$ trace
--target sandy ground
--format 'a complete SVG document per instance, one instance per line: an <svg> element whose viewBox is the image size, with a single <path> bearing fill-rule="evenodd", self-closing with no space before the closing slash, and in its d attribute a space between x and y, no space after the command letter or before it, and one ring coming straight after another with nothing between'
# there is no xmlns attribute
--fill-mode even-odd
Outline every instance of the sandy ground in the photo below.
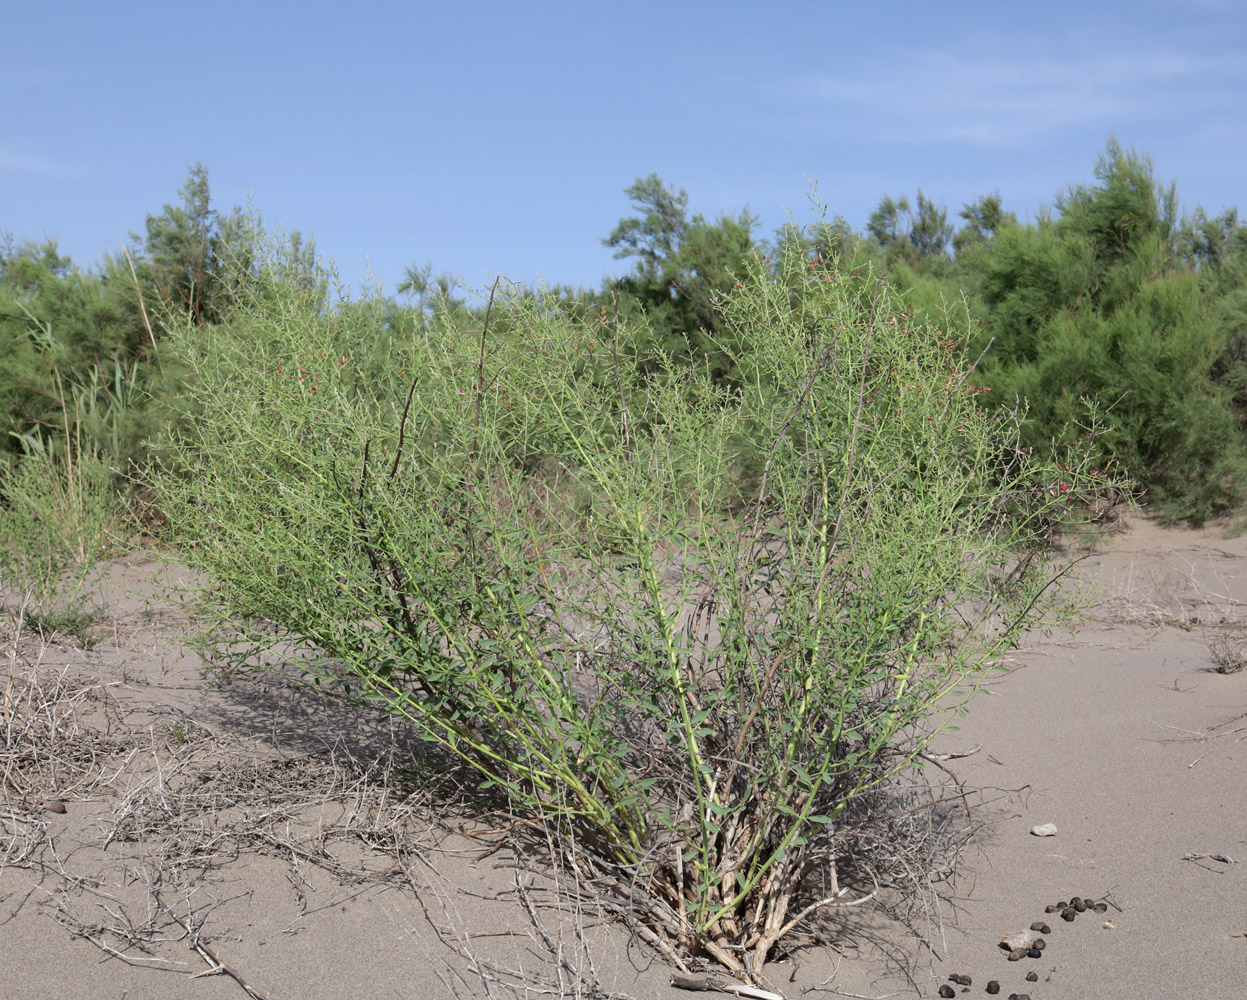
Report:
<svg viewBox="0 0 1247 1000"><path fill-rule="evenodd" d="M205 690L199 659L180 643L185 619L172 597L183 582L175 569L137 561L115 568L100 593L109 610L107 635L90 651L28 639L4 655L6 753L0 806L0 996L18 998L409 998L547 996L681 997L664 965L617 927L556 902L560 872L519 867L490 816L467 821L433 791L413 794L401 771L408 749L389 724L268 681ZM1238 996L1247 980L1247 672L1216 673L1213 654L1247 653L1247 539L1227 540L1217 530L1170 530L1139 520L1077 571L1096 601L1091 621L1077 629L1032 635L974 700L956 732L942 733L932 751L960 755L941 762L964 783L974 831L954 879L942 881L909 922L867 908L839 913L826 943L801 949L771 970L770 987L785 996L934 997L954 972L973 980L956 994L983 995L988 980L1035 999ZM1051 926L1040 958L1009 962L997 942L1039 920ZM1044 907L1076 896L1107 904L1066 921ZM1032 826L1055 823L1055 837L1032 836Z"/></svg>

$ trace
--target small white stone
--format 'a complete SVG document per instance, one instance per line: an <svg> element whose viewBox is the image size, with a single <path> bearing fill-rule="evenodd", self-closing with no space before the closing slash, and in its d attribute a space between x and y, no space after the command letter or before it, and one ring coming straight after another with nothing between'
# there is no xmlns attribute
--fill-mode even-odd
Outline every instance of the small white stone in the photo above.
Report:
<svg viewBox="0 0 1247 1000"><path fill-rule="evenodd" d="M1001 940L1008 949L1012 951L1022 949L1028 949L1039 936L1036 932L1030 929L1011 934L1003 935Z"/></svg>
<svg viewBox="0 0 1247 1000"><path fill-rule="evenodd" d="M1033 826L1030 832L1033 836L1042 837L1047 837L1056 836L1058 832L1057 827L1051 823Z"/></svg>

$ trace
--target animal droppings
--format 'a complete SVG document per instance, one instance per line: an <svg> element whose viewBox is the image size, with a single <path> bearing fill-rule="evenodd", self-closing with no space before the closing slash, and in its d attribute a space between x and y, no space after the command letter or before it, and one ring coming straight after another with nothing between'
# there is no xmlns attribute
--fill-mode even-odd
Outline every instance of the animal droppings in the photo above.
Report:
<svg viewBox="0 0 1247 1000"><path fill-rule="evenodd" d="M970 976L962 974L952 974L948 979L952 982L962 986L968 986L972 985L972 980Z"/></svg>
<svg viewBox="0 0 1247 1000"><path fill-rule="evenodd" d="M1025 978L1028 982L1038 982L1038 974L1034 971L1030 971L1032 972L1028 972Z"/></svg>
<svg viewBox="0 0 1247 1000"><path fill-rule="evenodd" d="M1077 912L1073 907L1066 907L1061 912L1062 919L1068 922L1072 922L1076 918Z"/></svg>
<svg viewBox="0 0 1247 1000"><path fill-rule="evenodd" d="M1051 934L1051 928L1045 923L1041 921L1037 921L1031 925L1031 930L1035 931L1041 934Z"/></svg>
<svg viewBox="0 0 1247 1000"><path fill-rule="evenodd" d="M945 999L955 997L955 991L950 986L946 985L941 985L938 992L940 997Z"/></svg>
<svg viewBox="0 0 1247 1000"><path fill-rule="evenodd" d="M1000 990L1000 986L997 980L990 980L986 986L986 992L993 995L998 994Z"/></svg>

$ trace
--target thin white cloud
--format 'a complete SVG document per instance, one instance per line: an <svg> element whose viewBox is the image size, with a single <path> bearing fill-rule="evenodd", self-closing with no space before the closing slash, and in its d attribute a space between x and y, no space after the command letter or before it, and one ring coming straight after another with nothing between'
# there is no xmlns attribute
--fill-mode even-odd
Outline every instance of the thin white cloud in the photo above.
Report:
<svg viewBox="0 0 1247 1000"><path fill-rule="evenodd" d="M836 112L838 119L848 115L875 131L875 138L899 142L960 141L982 146L1009 145L1073 126L1102 123L1111 128L1125 116L1180 106L1184 87L1203 83L1208 62L1173 52L1108 54L1101 51L1081 57L988 57L943 53L911 53L888 61L887 67L864 74L859 66L846 66L842 74L816 73L793 80L784 88L788 97Z"/></svg>
<svg viewBox="0 0 1247 1000"><path fill-rule="evenodd" d="M48 177L72 176L80 172L73 168L50 160L18 153L5 149L0 149L0 171L18 173L32 173Z"/></svg>
<svg viewBox="0 0 1247 1000"><path fill-rule="evenodd" d="M1171 10L1179 14L1188 14L1193 10L1214 14L1236 14L1241 13L1241 0L1177 0L1177 2L1165 2L1158 5L1163 9Z"/></svg>

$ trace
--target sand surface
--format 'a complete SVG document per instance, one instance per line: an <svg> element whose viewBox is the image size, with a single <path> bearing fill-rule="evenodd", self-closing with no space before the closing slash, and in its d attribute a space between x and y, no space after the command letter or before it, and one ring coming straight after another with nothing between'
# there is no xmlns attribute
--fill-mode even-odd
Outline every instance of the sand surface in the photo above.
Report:
<svg viewBox="0 0 1247 1000"><path fill-rule="evenodd" d="M175 568L136 561L115 567L100 593L109 610L109 633L91 650L26 640L14 654L0 636L3 672L40 679L25 691L24 715L6 702L6 739L49 749L8 758L0 809L0 997L121 998L409 998L547 996L689 997L671 986L669 969L615 925L554 905L561 872L518 868L496 821L463 819L441 794L412 791L394 772L409 756L403 735L388 724L263 678L206 691L199 659L182 644L185 615L172 597L185 580ZM907 922L865 907L838 915L826 942L804 948L770 970L769 987L785 996L934 997L953 972L972 977L966 996L983 996L988 979L1033 998L1234 997L1247 984L1247 672L1215 672L1214 653L1247 652L1247 539L1226 540L1222 531L1165 529L1138 518L1077 570L1077 581L1096 601L1086 625L1031 636L974 698L957 731L940 734L932 751L960 755L941 762L965 784L974 832L956 871ZM1051 926L1041 958L1010 963L996 943L1037 920ZM1069 923L1044 908L1076 895L1107 903L1107 913L1083 912ZM1055 823L1056 837L1033 837L1032 826Z"/></svg>

